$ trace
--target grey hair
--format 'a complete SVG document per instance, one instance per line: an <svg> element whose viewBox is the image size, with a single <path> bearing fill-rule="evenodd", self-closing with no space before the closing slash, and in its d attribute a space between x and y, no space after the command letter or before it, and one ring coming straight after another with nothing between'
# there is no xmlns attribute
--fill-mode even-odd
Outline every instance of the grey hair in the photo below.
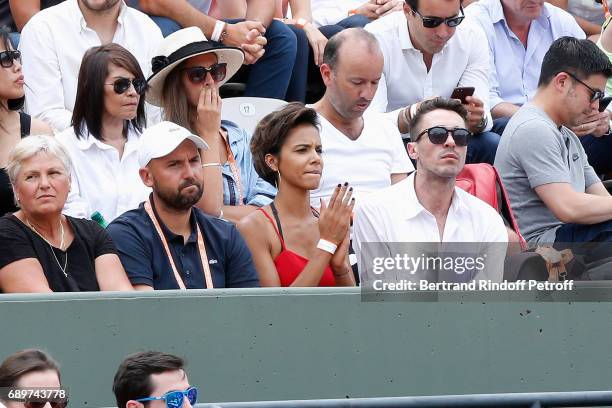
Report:
<svg viewBox="0 0 612 408"><path fill-rule="evenodd" d="M69 153L63 145L53 137L45 135L32 135L22 139L10 152L7 165L5 168L12 186L15 186L22 162L34 156L39 153L45 153L58 159L62 164L69 178L70 178L72 165ZM18 204L16 198L15 203Z"/></svg>

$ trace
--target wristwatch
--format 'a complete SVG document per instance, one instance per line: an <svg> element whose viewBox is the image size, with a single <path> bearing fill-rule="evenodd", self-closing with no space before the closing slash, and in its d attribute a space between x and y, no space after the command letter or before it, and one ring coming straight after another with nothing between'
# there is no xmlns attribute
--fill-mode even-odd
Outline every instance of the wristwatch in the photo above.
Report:
<svg viewBox="0 0 612 408"><path fill-rule="evenodd" d="M223 42L227 37L228 36L227 29L227 22L224 26L222 31L220 35L219 34L219 38L218 42L223 43Z"/></svg>
<svg viewBox="0 0 612 408"><path fill-rule="evenodd" d="M302 18L298 18L295 23L295 26L301 29L305 28L303 27L309 22L306 19Z"/></svg>

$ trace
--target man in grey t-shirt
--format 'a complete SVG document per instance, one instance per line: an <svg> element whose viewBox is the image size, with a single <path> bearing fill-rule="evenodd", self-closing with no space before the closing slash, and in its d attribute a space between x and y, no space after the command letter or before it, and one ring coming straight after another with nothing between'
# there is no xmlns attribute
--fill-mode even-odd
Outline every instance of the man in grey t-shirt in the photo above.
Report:
<svg viewBox="0 0 612 408"><path fill-rule="evenodd" d="M599 108L599 102L608 77L612 75L612 64L593 42L569 37L562 37L554 42L544 57L537 92L532 102L521 107L509 122L504 132L496 155L495 164L501 175L523 235L532 244L563 242L593 242L612 241L612 199L590 165L579 139L569 128L577 125L587 116Z"/></svg>

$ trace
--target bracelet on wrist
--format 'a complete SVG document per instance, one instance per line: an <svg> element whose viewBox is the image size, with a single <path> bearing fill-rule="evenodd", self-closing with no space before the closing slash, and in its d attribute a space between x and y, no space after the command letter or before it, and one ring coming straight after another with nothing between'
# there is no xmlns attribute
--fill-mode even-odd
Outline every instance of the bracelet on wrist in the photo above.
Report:
<svg viewBox="0 0 612 408"><path fill-rule="evenodd" d="M217 20L214 27L213 31L211 35L211 39L212 41L219 42L221 38L221 34L223 33L225 26L226 23L222 21L218 20Z"/></svg>
<svg viewBox="0 0 612 408"><path fill-rule="evenodd" d="M320 239L317 244L317 248L327 252L333 255L336 251L337 249L337 245L329 241L322 239Z"/></svg>
<svg viewBox="0 0 612 408"><path fill-rule="evenodd" d="M211 167L222 167L222 164L220 163L204 163L203 165L202 163L202 168Z"/></svg>

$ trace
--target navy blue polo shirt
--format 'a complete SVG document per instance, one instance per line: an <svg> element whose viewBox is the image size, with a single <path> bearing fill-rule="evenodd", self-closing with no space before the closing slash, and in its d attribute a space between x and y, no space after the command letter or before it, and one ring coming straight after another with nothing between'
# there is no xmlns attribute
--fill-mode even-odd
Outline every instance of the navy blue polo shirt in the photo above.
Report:
<svg viewBox="0 0 612 408"><path fill-rule="evenodd" d="M259 287L259 282L250 252L243 238L233 224L223 220L209 216L193 207L190 220L193 229L186 243L182 235L176 235L169 230L158 217L159 222L171 252L176 267L186 287L190 289L201 289L206 287L197 241L196 221L200 225L204 239L214 288ZM141 284L151 286L156 290L171 289L180 289L160 238L142 203L138 208L127 212L118 217L106 229L116 245L120 259L132 284L136 285Z"/></svg>

